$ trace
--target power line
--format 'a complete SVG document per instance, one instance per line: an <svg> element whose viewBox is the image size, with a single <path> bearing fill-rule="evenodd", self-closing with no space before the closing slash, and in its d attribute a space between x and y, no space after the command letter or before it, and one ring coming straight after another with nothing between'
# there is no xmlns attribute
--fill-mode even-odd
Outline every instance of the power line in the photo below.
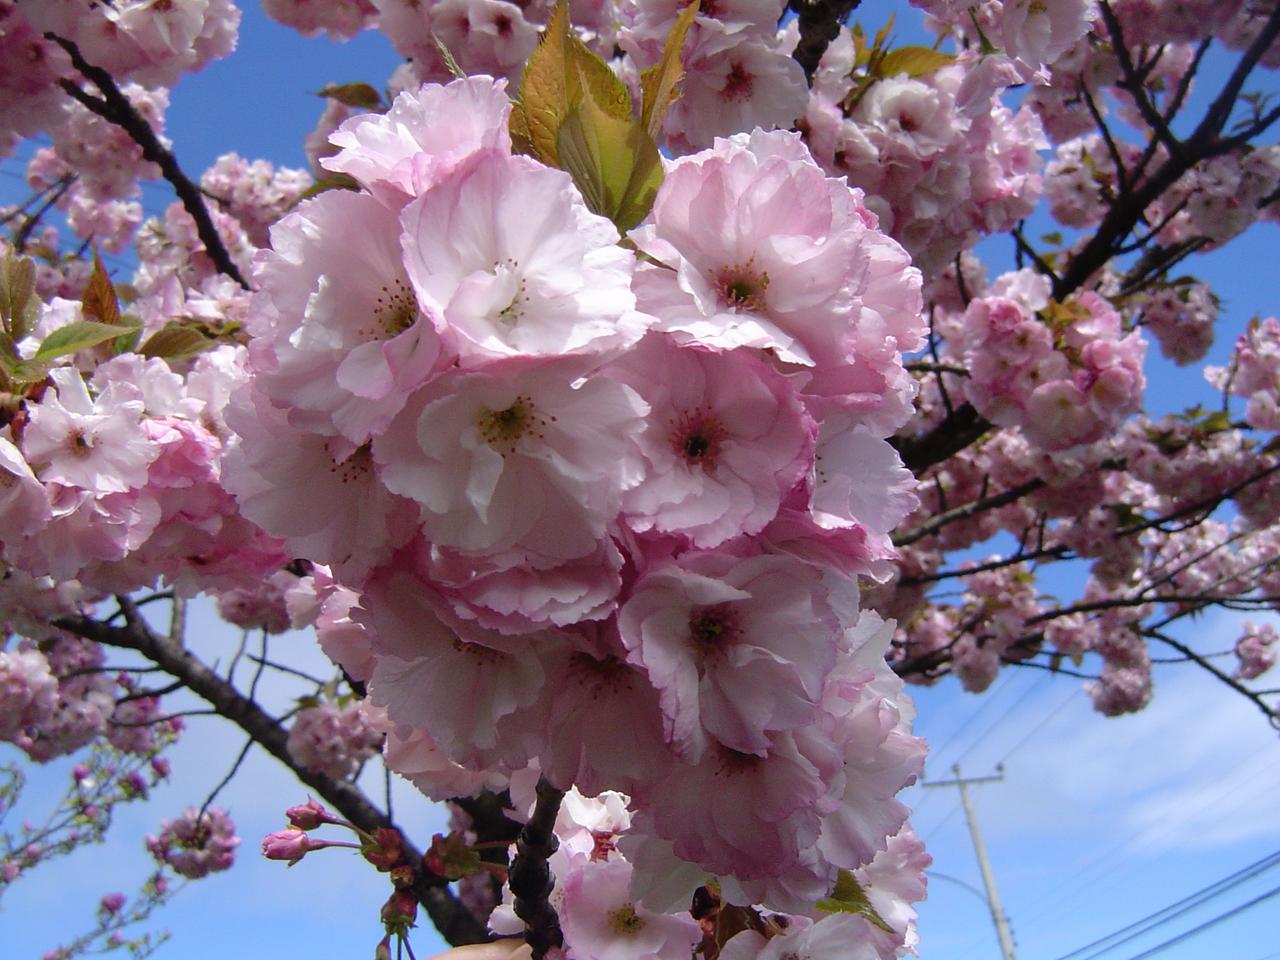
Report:
<svg viewBox="0 0 1280 960"><path fill-rule="evenodd" d="M1045 674L1042 678L1030 684L1014 702L970 744L968 748L954 763L959 764L968 758L978 746L982 745L991 733L1034 693L1052 679L1053 674Z"/></svg>
<svg viewBox="0 0 1280 960"><path fill-rule="evenodd" d="M1182 933L1175 937L1130 958L1127 960L1143 960L1163 951L1231 918L1273 897L1280 894L1280 885L1255 898Z"/></svg>
<svg viewBox="0 0 1280 960"><path fill-rule="evenodd" d="M1108 934L1055 959L1068 960L1123 934L1130 934L1112 944L1089 955L1085 960L1092 960L1188 912L1269 870L1280 864L1280 849L1243 868L1202 888L1183 898Z"/></svg>

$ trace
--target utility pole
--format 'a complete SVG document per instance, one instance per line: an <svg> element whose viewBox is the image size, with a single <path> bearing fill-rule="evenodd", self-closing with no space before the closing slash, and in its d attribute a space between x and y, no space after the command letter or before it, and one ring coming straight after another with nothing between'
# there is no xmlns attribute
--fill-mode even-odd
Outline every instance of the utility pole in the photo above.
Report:
<svg viewBox="0 0 1280 960"><path fill-rule="evenodd" d="M954 780L925 783L924 787L938 787L957 786L959 792L984 884L988 906L993 920L1004 960L1016 960L1015 950L1008 920L1000 900L993 871L988 860L976 817L968 793L968 784L1003 781L1003 765L996 765L997 776L963 778L958 764L953 766Z"/></svg>

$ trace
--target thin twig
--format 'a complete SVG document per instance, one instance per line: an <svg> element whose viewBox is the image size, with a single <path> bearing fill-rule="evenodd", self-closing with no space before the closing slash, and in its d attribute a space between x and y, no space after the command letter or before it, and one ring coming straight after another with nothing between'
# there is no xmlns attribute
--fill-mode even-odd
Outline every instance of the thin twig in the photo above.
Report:
<svg viewBox="0 0 1280 960"><path fill-rule="evenodd" d="M150 125L121 91L109 72L88 62L75 43L52 32L46 32L45 38L61 47L68 55L77 71L100 91L101 97L91 95L75 83L64 78L58 82L64 91L90 111L124 130L142 151L144 159L157 165L163 176L173 187L184 207L194 220L200 240L217 270L230 277L247 291L250 287L229 254L213 222L198 186L189 179L178 164L173 152L160 143Z"/></svg>

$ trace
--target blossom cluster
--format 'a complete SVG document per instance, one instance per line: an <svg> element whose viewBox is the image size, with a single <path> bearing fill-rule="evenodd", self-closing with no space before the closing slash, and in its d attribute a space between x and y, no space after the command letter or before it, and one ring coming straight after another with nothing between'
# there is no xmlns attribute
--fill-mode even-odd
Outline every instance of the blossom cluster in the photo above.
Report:
<svg viewBox="0 0 1280 960"><path fill-rule="evenodd" d="M1035 113L1024 104L1016 112L1001 104L1000 93L1016 76L984 75L985 82L974 82L981 66L970 57L916 77L903 73L870 82L855 69L855 50L850 33L844 33L827 49L816 75L803 121L809 145L825 170L867 191L868 205L880 218L880 227L908 248L916 265L932 275L985 235L1007 230L1033 210L1041 197L1040 148L1047 145Z"/></svg>
<svg viewBox="0 0 1280 960"><path fill-rule="evenodd" d="M824 176L794 134L754 132L670 163L649 217L628 235L639 260L608 221L590 212L567 174L511 152L503 81L472 78L401 94L384 116L354 116L337 129L325 167L355 177L363 191L323 193L278 222L257 264L248 389L234 397L227 420L240 439L224 461L224 479L244 514L314 564L314 601L292 607L321 624L321 642L387 711L389 760L435 797L505 781L528 768L590 793L625 789L637 806L633 835L646 837L638 869L653 883L684 861L738 902L805 910L830 890L839 870L865 866L906 819L894 796L918 772L923 746L909 734L910 711L882 659L890 629L858 609L857 575L886 576L890 530L914 504L911 479L884 438L909 415L911 388L900 355L921 343L920 282L903 249L876 230L859 192Z"/></svg>
<svg viewBox="0 0 1280 960"><path fill-rule="evenodd" d="M708 892L691 914L672 890L653 889L642 902L635 897L636 859L646 856L631 834L634 815L626 796L610 791L590 798L570 789L562 803L555 827L561 845L549 860L556 883L551 898L562 914L566 954L574 958L657 958L681 960L713 934L720 909L729 907L731 899ZM793 914L765 913L763 926L771 932L771 940L750 929L725 942L720 954L743 958L785 956L791 953L820 960L845 960L850 957L885 960L916 949L914 902L924 898L924 872L931 860L909 827L902 827L854 877L881 925L864 914L815 910ZM520 935L524 930L509 893L488 918L492 931L504 935ZM669 900L669 908L656 905Z"/></svg>
<svg viewBox="0 0 1280 960"><path fill-rule="evenodd" d="M234 862L235 850L240 841L235 832L235 826L226 812L217 807L210 807L202 812L189 807L176 819L163 822L159 834L147 837L146 848L157 861L168 866L181 876L191 879L199 879L213 872L219 872L230 868Z"/></svg>
<svg viewBox="0 0 1280 960"><path fill-rule="evenodd" d="M367 708L361 701L343 706L327 702L299 710L289 733L287 747L291 755L302 767L339 779L350 778L362 763L374 755L382 744L383 735L366 717Z"/></svg>
<svg viewBox="0 0 1280 960"><path fill-rule="evenodd" d="M150 585L160 576L192 588L224 589L250 584L280 568L285 561L279 543L244 521L220 480L222 450L228 434L221 415L228 397L243 377L241 353L227 345L200 355L182 377L160 358L125 353L96 365L88 382L76 366L61 366L49 371L49 386L38 399L28 398L25 422L7 438L0 436L0 464L11 479L0 497L4 561L31 577L80 585L79 601ZM20 349L34 349L50 332L82 320L82 304L55 298ZM42 602L36 595L7 597L20 609Z"/></svg>
<svg viewBox="0 0 1280 960"><path fill-rule="evenodd" d="M1146 344L1139 331L1125 332L1120 315L1101 294L1088 290L1063 304L1050 307L1048 279L1027 270L1001 278L981 297L974 299L965 310L962 335L966 362L971 374L965 385L966 396L985 417L1002 426L1019 426L1034 444L1047 450L1062 450L1099 440L1141 407L1141 393L1145 383L1142 367Z"/></svg>
<svg viewBox="0 0 1280 960"><path fill-rule="evenodd" d="M1257 430L1272 431L1280 430L1280 321L1273 317L1251 323L1249 330L1237 340L1233 360L1229 367L1210 367L1205 371L1208 381L1225 393L1247 400L1246 417L1249 425Z"/></svg>

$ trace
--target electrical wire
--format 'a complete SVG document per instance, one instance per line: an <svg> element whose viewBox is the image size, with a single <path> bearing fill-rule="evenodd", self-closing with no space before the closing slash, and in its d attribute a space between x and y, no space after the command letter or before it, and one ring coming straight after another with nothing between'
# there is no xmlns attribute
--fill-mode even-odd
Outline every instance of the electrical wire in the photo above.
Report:
<svg viewBox="0 0 1280 960"><path fill-rule="evenodd" d="M1255 906L1280 894L1280 885L1265 893L1180 934L1139 954L1132 956L1127 960L1144 960L1161 952L1233 917Z"/></svg>
<svg viewBox="0 0 1280 960"><path fill-rule="evenodd" d="M1163 925L1244 883L1280 865L1280 849L1247 866L1196 891L1181 899L1055 959L1068 960L1124 934L1128 935L1106 947L1088 955L1084 960L1092 960Z"/></svg>

